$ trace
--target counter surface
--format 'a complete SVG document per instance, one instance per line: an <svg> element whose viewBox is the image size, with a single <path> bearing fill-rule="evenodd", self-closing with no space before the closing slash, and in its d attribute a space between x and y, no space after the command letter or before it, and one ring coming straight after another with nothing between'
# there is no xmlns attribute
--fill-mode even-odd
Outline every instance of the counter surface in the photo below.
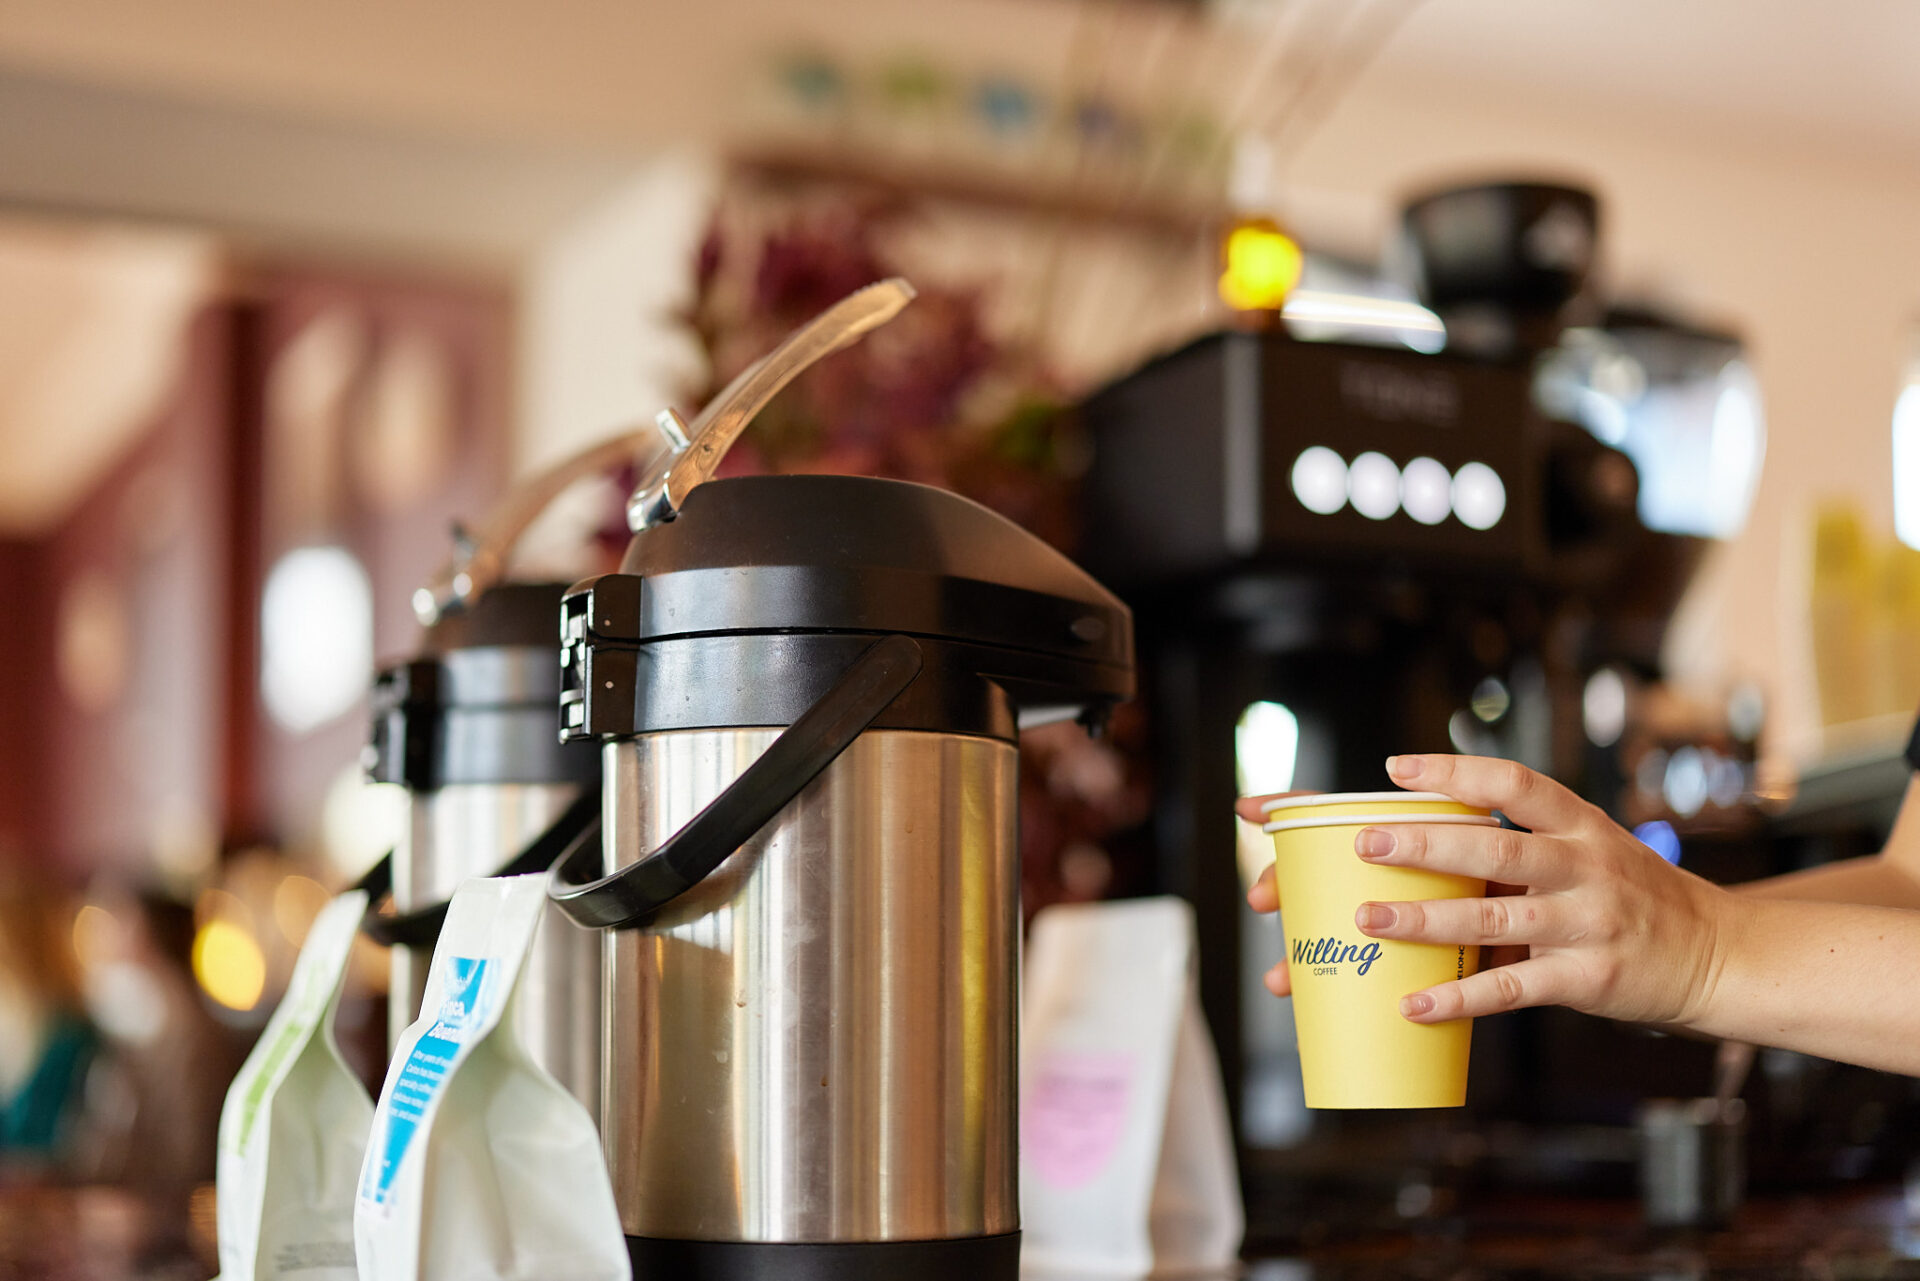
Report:
<svg viewBox="0 0 1920 1281"><path fill-rule="evenodd" d="M1899 1188L1880 1187L1755 1200L1744 1207L1729 1230L1709 1233L1652 1233L1641 1226L1637 1203L1624 1199L1490 1197L1457 1214L1412 1221L1404 1231L1363 1235L1304 1247L1290 1256L1259 1259L1248 1266L1250 1281L1372 1281L1403 1277L1420 1281L1511 1281L1643 1278L1757 1281L1863 1278L1920 1280L1920 1230L1910 1223ZM215 1272L211 1189L196 1191L182 1215L118 1189L0 1186L0 1279L46 1281L204 1281Z"/></svg>

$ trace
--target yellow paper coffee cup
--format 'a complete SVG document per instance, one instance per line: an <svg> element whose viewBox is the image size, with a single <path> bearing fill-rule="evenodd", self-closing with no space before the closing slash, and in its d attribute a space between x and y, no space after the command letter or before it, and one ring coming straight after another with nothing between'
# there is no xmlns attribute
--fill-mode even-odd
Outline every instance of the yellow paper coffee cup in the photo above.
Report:
<svg viewBox="0 0 1920 1281"><path fill-rule="evenodd" d="M1265 830L1272 834L1306 1105L1312 1108L1420 1108L1464 1105L1471 1036L1471 1020L1425 1025L1408 1022L1398 1011L1401 996L1477 972L1478 946L1436 945L1373 939L1360 933L1353 920L1360 903L1478 897L1485 893L1485 881L1366 862L1355 853L1355 837L1363 827L1405 823L1498 825L1488 812L1433 793L1335 793L1271 802Z"/></svg>

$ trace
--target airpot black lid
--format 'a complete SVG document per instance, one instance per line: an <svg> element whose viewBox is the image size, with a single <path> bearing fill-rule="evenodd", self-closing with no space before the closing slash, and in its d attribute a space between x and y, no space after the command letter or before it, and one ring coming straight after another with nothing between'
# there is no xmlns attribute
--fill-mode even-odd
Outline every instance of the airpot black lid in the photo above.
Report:
<svg viewBox="0 0 1920 1281"><path fill-rule="evenodd" d="M1035 536L980 504L932 486L862 477L789 475L707 481L689 493L676 520L640 531L629 545L621 573L638 577L638 592L606 593L587 626L601 636L642 644L679 637L811 633L897 633L987 647L1018 658L1017 703L1111 701L1132 696L1133 652L1130 611L1087 573Z"/></svg>
<svg viewBox="0 0 1920 1281"><path fill-rule="evenodd" d="M500 646L559 648L558 622L561 600L569 585L563 583L507 581L492 586L466 607L446 612L426 632L422 647L426 653L443 654L453 650Z"/></svg>
<svg viewBox="0 0 1920 1281"><path fill-rule="evenodd" d="M621 570L645 579L634 636L641 640L693 633L800 630L897 632L1054 653L1074 661L1132 667L1130 616L1125 606L1076 565L1032 534L976 502L931 486L872 478L812 475L747 477L708 482L690 493L678 518L633 538Z"/></svg>
<svg viewBox="0 0 1920 1281"><path fill-rule="evenodd" d="M400 783L418 792L455 784L550 784L587 782L599 776L594 752L557 742L561 685L559 616L566 585L554 582L505 582L494 585L463 609L446 614L425 633L419 654L379 671L371 695L371 729L365 764L375 781Z"/></svg>

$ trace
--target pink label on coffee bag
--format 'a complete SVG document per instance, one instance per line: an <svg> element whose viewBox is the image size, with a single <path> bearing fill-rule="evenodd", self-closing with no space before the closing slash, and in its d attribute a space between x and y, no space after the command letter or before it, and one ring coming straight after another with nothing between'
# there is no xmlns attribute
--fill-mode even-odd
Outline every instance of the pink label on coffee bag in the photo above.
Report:
<svg viewBox="0 0 1920 1281"><path fill-rule="evenodd" d="M1059 1188L1076 1188L1099 1175L1116 1149L1124 1130L1135 1063L1134 1055L1121 1052L1058 1052L1042 1055L1032 1067L1033 1079L1022 1112L1022 1152L1041 1179Z"/></svg>

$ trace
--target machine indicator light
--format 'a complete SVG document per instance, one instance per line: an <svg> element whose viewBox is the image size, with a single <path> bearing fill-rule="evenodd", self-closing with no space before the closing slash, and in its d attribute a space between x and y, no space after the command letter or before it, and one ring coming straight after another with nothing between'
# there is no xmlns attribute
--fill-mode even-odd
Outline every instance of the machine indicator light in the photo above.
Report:
<svg viewBox="0 0 1920 1281"><path fill-rule="evenodd" d="M1452 511L1452 477L1444 465L1429 457L1418 457L1408 463L1401 476L1401 505L1410 517L1423 525L1434 526L1443 523Z"/></svg>
<svg viewBox="0 0 1920 1281"><path fill-rule="evenodd" d="M1498 523L1504 514L1506 499L1504 486L1499 476L1491 467L1479 462L1470 462L1461 467L1454 475L1452 482L1452 508L1462 523L1475 530L1488 530Z"/></svg>
<svg viewBox="0 0 1920 1281"><path fill-rule="evenodd" d="M1346 504L1348 489L1348 468L1339 453L1324 446L1314 446L1302 451L1291 470L1291 486L1296 497L1304 507L1317 514L1326 515L1339 511Z"/></svg>
<svg viewBox="0 0 1920 1281"><path fill-rule="evenodd" d="M1357 511L1372 520L1387 520L1400 508L1400 473L1393 461L1379 452L1369 451L1358 456L1352 464L1348 478L1348 497Z"/></svg>

